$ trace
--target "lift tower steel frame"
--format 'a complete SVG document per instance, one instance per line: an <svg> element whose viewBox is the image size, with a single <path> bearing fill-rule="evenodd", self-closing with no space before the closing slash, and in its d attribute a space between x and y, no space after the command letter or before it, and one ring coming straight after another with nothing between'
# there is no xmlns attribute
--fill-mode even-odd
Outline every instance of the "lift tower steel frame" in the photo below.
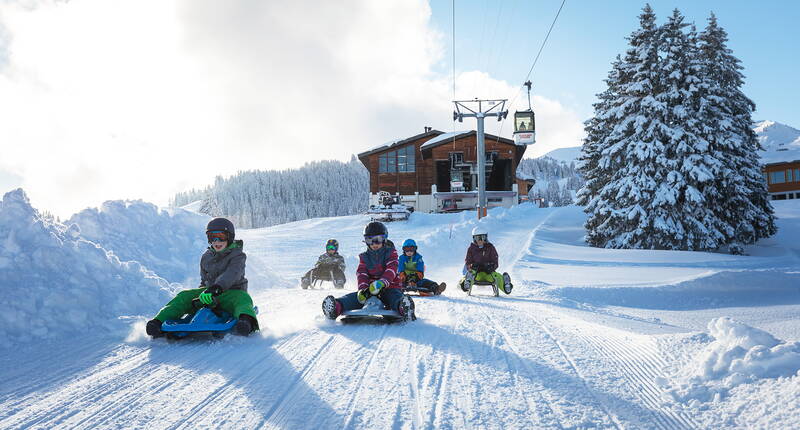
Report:
<svg viewBox="0 0 800 430"><path fill-rule="evenodd" d="M473 117L477 118L478 127L477 136L478 189L479 193L478 204L477 210L479 219L487 215L486 183L485 170L485 144L484 121L484 117L497 117L498 122L507 117L508 113L505 109L506 99L480 100L476 98L472 100L452 101L455 105L455 110L453 113L453 119L463 123L463 117ZM470 108L467 104L471 104L474 107L477 103L477 109ZM484 106L489 106L485 111Z"/></svg>

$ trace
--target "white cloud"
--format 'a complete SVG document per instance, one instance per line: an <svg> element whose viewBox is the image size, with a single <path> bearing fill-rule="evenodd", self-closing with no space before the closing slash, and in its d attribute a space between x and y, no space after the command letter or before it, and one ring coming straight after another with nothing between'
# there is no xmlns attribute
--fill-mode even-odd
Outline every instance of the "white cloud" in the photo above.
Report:
<svg viewBox="0 0 800 430"><path fill-rule="evenodd" d="M423 126L452 130L452 81L431 70L444 56L446 38L431 27L429 6L424 0L316 2L192 1L188 2L75 0L67 3L44 2L37 7L0 5L0 51L0 95L0 147L0 169L18 174L34 204L63 216L107 199L140 198L162 204L175 192L208 184L216 174L228 175L238 170L296 167L311 159L348 159L350 155L389 140L421 132ZM534 97L540 143L528 153L538 154L545 146L575 146L582 132L575 114L557 102ZM512 96L518 89L481 72L463 72L457 77L458 98ZM487 122L487 132L497 132L498 123ZM475 128L474 119L456 128ZM504 125L503 135L510 135L510 121Z"/></svg>

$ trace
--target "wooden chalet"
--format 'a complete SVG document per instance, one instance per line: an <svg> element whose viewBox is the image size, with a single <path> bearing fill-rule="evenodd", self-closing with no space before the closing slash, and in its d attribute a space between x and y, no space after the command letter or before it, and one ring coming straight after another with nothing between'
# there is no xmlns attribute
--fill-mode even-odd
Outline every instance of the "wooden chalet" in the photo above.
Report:
<svg viewBox="0 0 800 430"><path fill-rule="evenodd" d="M477 206L477 132L473 130L448 133L426 127L424 133L390 142L357 155L370 174L370 204L377 204L377 192L384 191L397 196L405 204L414 207L416 211L431 212L472 209ZM485 133L486 171L487 198L489 206L510 206L518 203L518 191L522 185L527 189L528 183L517 179L515 173L526 149L525 145L516 145L513 140Z"/></svg>
<svg viewBox="0 0 800 430"><path fill-rule="evenodd" d="M800 198L800 160L770 163L764 166L763 173L768 185L768 191L772 200L782 200Z"/></svg>

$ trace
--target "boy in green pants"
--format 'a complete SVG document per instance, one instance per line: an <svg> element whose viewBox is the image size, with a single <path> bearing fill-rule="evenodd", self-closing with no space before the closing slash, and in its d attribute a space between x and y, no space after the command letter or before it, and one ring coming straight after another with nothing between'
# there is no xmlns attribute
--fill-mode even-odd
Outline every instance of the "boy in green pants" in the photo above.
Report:
<svg viewBox="0 0 800 430"><path fill-rule="evenodd" d="M203 304L210 305L217 299L219 308L239 319L233 329L234 334L246 336L259 328L252 300L247 291L248 282L245 276L246 255L243 251L243 241L235 239L235 230L232 222L224 218L215 218L208 223L206 233L210 246L202 256L200 261L201 281L200 288L181 291L146 325L146 333L154 338L164 336L161 327L164 321L178 319L195 311L192 301L196 298Z"/></svg>
<svg viewBox="0 0 800 430"><path fill-rule="evenodd" d="M479 226L473 229L472 234L473 240L468 249L465 259L465 265L464 270L465 276L458 284L464 292L468 291L470 284L477 281L484 282L494 282L500 290L506 294L510 294L513 288L509 275L506 273L501 274L495 271L498 267L498 255L496 249L488 240L488 233L483 227Z"/></svg>

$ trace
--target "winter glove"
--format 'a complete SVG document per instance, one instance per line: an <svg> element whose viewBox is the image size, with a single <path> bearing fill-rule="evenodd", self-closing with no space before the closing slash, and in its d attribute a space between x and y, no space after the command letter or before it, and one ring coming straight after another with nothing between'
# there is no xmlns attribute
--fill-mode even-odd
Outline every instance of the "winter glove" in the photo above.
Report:
<svg viewBox="0 0 800 430"><path fill-rule="evenodd" d="M417 274L415 273L411 273L413 274L409 274L405 277L406 279L406 283L409 284L416 284L419 280L419 278Z"/></svg>
<svg viewBox="0 0 800 430"><path fill-rule="evenodd" d="M374 295L378 295L383 287L385 286L385 282L382 280L377 280L372 282L369 286L369 290L370 294Z"/></svg>
<svg viewBox="0 0 800 430"><path fill-rule="evenodd" d="M369 296L369 292L367 287L363 289L359 290L357 294L357 299L360 304L364 304Z"/></svg>
<svg viewBox="0 0 800 430"><path fill-rule="evenodd" d="M473 270L477 272L485 272L486 268L485 265L484 265L480 263L473 263L471 267L472 269Z"/></svg>
<svg viewBox="0 0 800 430"><path fill-rule="evenodd" d="M199 296L200 302L206 305L212 304L214 300L214 297L219 296L222 292L222 287L218 285L214 285L208 288L203 292Z"/></svg>

